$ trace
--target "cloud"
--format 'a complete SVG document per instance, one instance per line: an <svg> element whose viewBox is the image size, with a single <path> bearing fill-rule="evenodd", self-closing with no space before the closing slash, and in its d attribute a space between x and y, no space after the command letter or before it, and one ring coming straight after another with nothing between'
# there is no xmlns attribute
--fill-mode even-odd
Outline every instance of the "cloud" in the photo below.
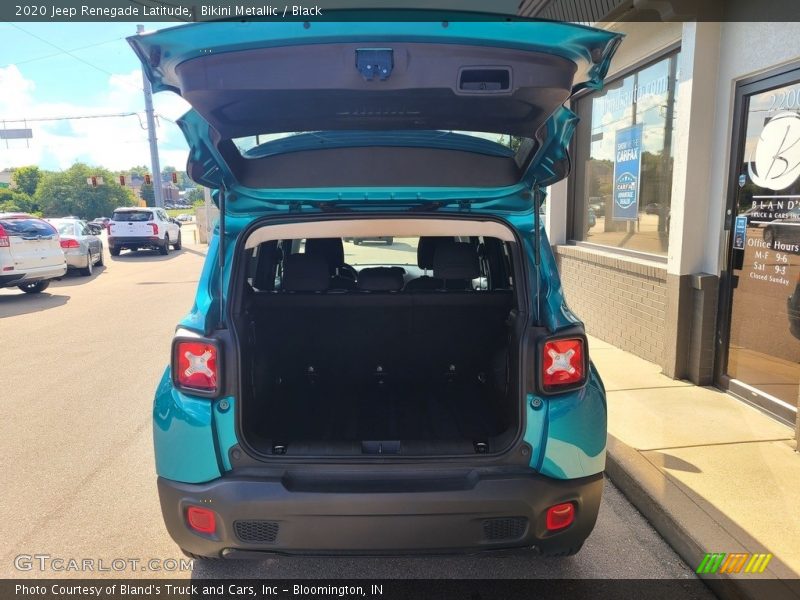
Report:
<svg viewBox="0 0 800 600"><path fill-rule="evenodd" d="M146 132L141 72L137 70L110 75L106 89L100 91L83 103L43 101L37 96L35 82L27 78L16 65L0 68L0 119L30 119L27 123L6 121L7 128L28 127L33 130L33 138L29 140L12 140L0 143L0 169L31 164L54 170L65 169L78 160L115 170L122 170L135 165L150 164L149 146ZM173 122L190 107L175 93L154 94L154 110L167 119L158 119L156 134L159 142L161 166L171 165L181 169L185 166L188 152L182 133ZM70 119L38 122L34 119L112 114L137 113L126 117Z"/></svg>

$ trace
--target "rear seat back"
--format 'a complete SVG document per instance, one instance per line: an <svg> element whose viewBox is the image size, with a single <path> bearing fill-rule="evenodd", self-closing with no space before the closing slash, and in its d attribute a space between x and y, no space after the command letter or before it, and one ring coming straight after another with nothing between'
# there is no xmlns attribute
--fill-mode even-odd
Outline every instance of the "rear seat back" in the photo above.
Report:
<svg viewBox="0 0 800 600"><path fill-rule="evenodd" d="M313 377L323 377L334 383L371 385L383 376L389 384L393 378L414 378L478 377L490 369L491 362L506 342L508 331L505 323L514 301L512 291L452 291L437 293L351 292L344 293L307 293L285 292L257 294L251 297L258 351L266 362L265 368L278 377L305 377L313 367Z"/></svg>
<svg viewBox="0 0 800 600"><path fill-rule="evenodd" d="M400 291L403 287L404 282L402 269L394 267L370 267L359 270L357 288L362 291L377 292L395 292Z"/></svg>
<svg viewBox="0 0 800 600"><path fill-rule="evenodd" d="M283 266L283 272L281 290L289 292L322 292L328 289L330 282L328 265L322 256L307 254L291 254L284 259Z"/></svg>
<svg viewBox="0 0 800 600"><path fill-rule="evenodd" d="M474 245L442 238L434 252L433 267L443 284L437 292L403 292L403 269L395 267L370 267L359 270L357 291L330 290L329 265L318 253L285 256L282 291L253 295L250 313L255 315L256 339L271 372L274 366L279 377L329 377L331 381L371 384L382 379L388 382L394 377L419 378L478 377L489 370L498 350L504 346L508 335L506 321L513 302L512 291L474 291L471 280L480 275L478 254Z"/></svg>
<svg viewBox="0 0 800 600"><path fill-rule="evenodd" d="M453 241L453 238L445 237L427 236L419 237L417 249L417 262L419 267L427 272L433 270L434 266L434 257L437 246L444 242ZM436 278L425 274L408 282L404 289L407 291L432 291L443 287L442 281Z"/></svg>
<svg viewBox="0 0 800 600"><path fill-rule="evenodd" d="M480 265L477 250L472 244L465 242L449 242L438 245L435 252L433 265L434 277L444 282L444 289L472 290L472 280L480 276Z"/></svg>

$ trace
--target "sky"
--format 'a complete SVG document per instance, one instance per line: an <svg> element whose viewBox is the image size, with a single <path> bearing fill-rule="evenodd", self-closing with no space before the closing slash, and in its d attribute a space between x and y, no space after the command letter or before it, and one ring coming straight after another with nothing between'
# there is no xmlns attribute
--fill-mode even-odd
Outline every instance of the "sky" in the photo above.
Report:
<svg viewBox="0 0 800 600"><path fill-rule="evenodd" d="M26 125L34 131L31 140L0 140L0 170L26 165L36 165L47 170L63 170L77 161L121 171L136 165L151 165L145 120L141 70L138 61L125 38L136 33L136 23L0 23L0 128L25 128L24 119L30 119ZM182 132L174 123L190 106L172 91L154 94L154 109L157 115L157 133L161 166L175 166L179 171L185 168L188 151ZM136 112L138 116L37 121L31 119L115 114ZM145 30L153 30L173 26L167 23L146 23Z"/></svg>
<svg viewBox="0 0 800 600"><path fill-rule="evenodd" d="M0 22L0 128L31 128L34 136L29 140L0 140L0 170L27 165L35 165L48 170L64 170L77 161L121 171L136 165L151 165L145 120L140 64L124 38L136 34L136 23L122 22L90 23L18 23ZM181 171L185 168L188 151L183 135L174 121L189 109L189 105L171 91L154 94L154 108L157 115L157 133L161 166L173 166ZM467 10L485 10L484 0L436 0L437 7ZM496 0L493 11L514 13L518 0ZM361 6L365 0L332 0L326 4L341 6ZM177 23L145 23L145 29L149 31L173 26ZM431 0L407 0L404 5L430 7ZM135 112L130 116L102 118L73 118ZM40 120L54 117L74 117L60 120Z"/></svg>

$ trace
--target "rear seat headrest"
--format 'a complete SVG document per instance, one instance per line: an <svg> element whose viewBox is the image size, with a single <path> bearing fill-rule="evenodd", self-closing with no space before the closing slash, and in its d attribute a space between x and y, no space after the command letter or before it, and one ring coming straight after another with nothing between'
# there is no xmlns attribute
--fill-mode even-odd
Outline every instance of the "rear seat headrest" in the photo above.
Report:
<svg viewBox="0 0 800 600"><path fill-rule="evenodd" d="M341 238L310 238L305 240L305 254L322 256L326 261L330 276L334 274L337 268L341 267L344 263L344 246Z"/></svg>
<svg viewBox="0 0 800 600"><path fill-rule="evenodd" d="M479 258L476 249L472 244L464 242L450 242L437 245L433 265L434 277L447 280L457 279L462 280L471 280L480 276Z"/></svg>
<svg viewBox="0 0 800 600"><path fill-rule="evenodd" d="M448 237L441 237L429 236L427 237L420 237L418 241L417 254L417 264L421 269L430 270L434 268L434 257L437 246L446 241L453 241L453 239Z"/></svg>
<svg viewBox="0 0 800 600"><path fill-rule="evenodd" d="M368 291L400 291L404 285L403 270L395 267L371 267L361 269L358 274L357 286L359 290Z"/></svg>
<svg viewBox="0 0 800 600"><path fill-rule="evenodd" d="M283 267L282 290L289 291L318 292L327 290L330 282L330 277L327 263L324 257L318 255L300 254L292 254L284 258Z"/></svg>

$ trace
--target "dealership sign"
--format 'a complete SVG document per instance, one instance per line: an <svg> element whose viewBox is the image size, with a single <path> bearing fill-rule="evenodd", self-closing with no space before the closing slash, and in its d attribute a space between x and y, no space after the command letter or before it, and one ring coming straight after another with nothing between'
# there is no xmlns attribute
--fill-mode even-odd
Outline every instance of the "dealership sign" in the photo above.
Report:
<svg viewBox="0 0 800 600"><path fill-rule="evenodd" d="M752 181L759 187L774 190L782 190L793 184L800 175L800 115L788 111L779 113L770 119L763 129L757 141L754 152L748 165L748 173Z"/></svg>
<svg viewBox="0 0 800 600"><path fill-rule="evenodd" d="M641 152L642 124L616 131L615 150L614 185L613 192L612 219L629 221L638 219L639 191L641 164Z"/></svg>

